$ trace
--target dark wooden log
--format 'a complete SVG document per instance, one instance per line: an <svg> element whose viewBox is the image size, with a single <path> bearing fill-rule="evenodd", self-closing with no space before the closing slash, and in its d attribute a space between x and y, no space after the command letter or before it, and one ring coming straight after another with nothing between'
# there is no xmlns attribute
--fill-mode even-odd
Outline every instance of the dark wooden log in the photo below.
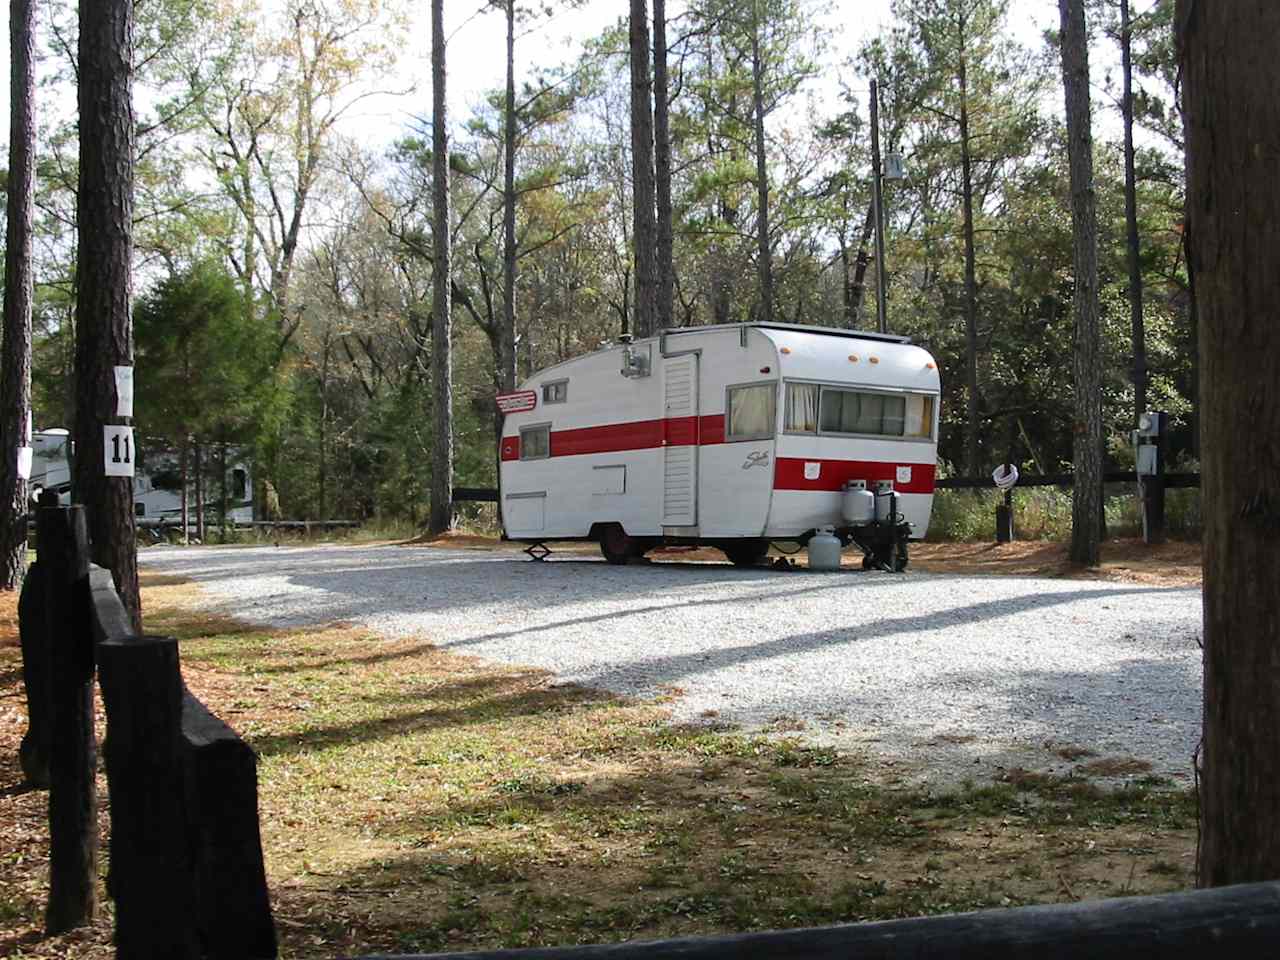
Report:
<svg viewBox="0 0 1280 960"><path fill-rule="evenodd" d="M238 735L188 692L184 693L182 716L182 732L189 844L192 853L200 939L205 956L217 960L254 960L277 957L277 941L270 907L259 831L256 754Z"/></svg>
<svg viewBox="0 0 1280 960"><path fill-rule="evenodd" d="M45 610L45 588L42 566L37 562L28 569L19 598L19 628L24 682L28 714L28 729L21 742L19 752L21 768L28 784L38 788L47 788L49 784L49 760L51 737L49 702L51 694L50 683L50 659Z"/></svg>
<svg viewBox="0 0 1280 960"><path fill-rule="evenodd" d="M1142 958L1185 960L1219 957L1246 960L1275 957L1280 937L1280 883L1263 883L1159 896L1138 897L776 932L595 946L433 954L433 960L684 960L924 960L1138 960ZM390 960L384 954L359 960Z"/></svg>
<svg viewBox="0 0 1280 960"><path fill-rule="evenodd" d="M115 941L119 960L159 957L180 960L199 957L196 933L194 884L188 853L180 732L183 698L176 641L171 638L114 636L99 643L100 680L107 717L107 736L104 750L109 787L111 819L109 891L115 902ZM120 617L129 620L121 602ZM111 573L101 571L109 583Z"/></svg>
<svg viewBox="0 0 1280 960"><path fill-rule="evenodd" d="M50 660L50 891L44 927L50 936L91 922L96 915L97 842L96 749L93 705L94 653L90 623L88 578L89 560L86 518L82 507L41 507L38 512L39 562L44 571L46 622Z"/></svg>

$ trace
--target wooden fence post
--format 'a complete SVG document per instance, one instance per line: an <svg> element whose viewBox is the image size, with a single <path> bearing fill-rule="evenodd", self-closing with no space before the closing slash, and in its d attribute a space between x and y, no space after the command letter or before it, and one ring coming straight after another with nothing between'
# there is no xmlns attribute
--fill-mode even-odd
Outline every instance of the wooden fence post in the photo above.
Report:
<svg viewBox="0 0 1280 960"><path fill-rule="evenodd" d="M19 750L20 765L27 782L37 788L47 788L49 784L49 763L51 736L50 700L51 690L49 635L46 624L44 569L37 561L29 567L19 597L19 626L24 686L27 700L28 728L22 739Z"/></svg>
<svg viewBox="0 0 1280 960"><path fill-rule="evenodd" d="M277 957L277 943L270 905L259 828L257 782L257 758L251 747L189 692L184 693L182 742L185 772L188 841L192 857L200 939L205 955L213 960L264 960Z"/></svg>
<svg viewBox="0 0 1280 960"><path fill-rule="evenodd" d="M99 643L100 681L108 717L108 735L104 751L111 799L110 872L108 887L115 902L117 959L161 957L171 960L197 958L195 900L187 837L180 738L183 691L179 670L177 641L164 637L109 637Z"/></svg>
<svg viewBox="0 0 1280 960"><path fill-rule="evenodd" d="M96 748L93 705L94 651L89 607L87 527L83 507L41 507L38 512L38 549L45 587L45 607L51 681L50 710L50 891L44 926L49 936L92 922L96 914L97 843Z"/></svg>

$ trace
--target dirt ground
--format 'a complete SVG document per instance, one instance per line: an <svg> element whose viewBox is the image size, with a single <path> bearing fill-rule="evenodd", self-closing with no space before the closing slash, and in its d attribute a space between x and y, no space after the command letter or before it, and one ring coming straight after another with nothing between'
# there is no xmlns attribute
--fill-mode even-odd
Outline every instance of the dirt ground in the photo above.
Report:
<svg viewBox="0 0 1280 960"><path fill-rule="evenodd" d="M987 542L964 542L914 543L910 545L911 569L933 573L1081 578L1170 585L1197 585L1201 583L1201 549L1198 543L1171 541L1150 547L1138 539L1109 539L1102 546L1102 563L1096 567L1081 567L1068 560L1068 543L1047 541L1027 541L1002 544ZM419 540L414 543L454 548L519 551L523 545L503 542L496 538L464 533L451 533L443 536ZM651 551L647 557L653 562L668 561L726 563L724 555L716 549L675 547ZM553 543L553 553L596 555L600 552L594 543ZM844 565L856 565L860 558L846 551ZM770 554L775 560L784 556L774 549ZM794 560L804 564L803 551Z"/></svg>

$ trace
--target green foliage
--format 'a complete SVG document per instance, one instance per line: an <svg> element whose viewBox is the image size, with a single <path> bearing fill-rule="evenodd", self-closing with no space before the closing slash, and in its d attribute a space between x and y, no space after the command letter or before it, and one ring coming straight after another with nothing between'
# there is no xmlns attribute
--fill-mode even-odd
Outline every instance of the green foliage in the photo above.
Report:
<svg viewBox="0 0 1280 960"><path fill-rule="evenodd" d="M190 434L224 438L242 435L261 405L270 343L267 332L245 309L238 284L218 265L205 260L162 280L138 301L134 313L137 378L135 416L142 433L178 440Z"/></svg>

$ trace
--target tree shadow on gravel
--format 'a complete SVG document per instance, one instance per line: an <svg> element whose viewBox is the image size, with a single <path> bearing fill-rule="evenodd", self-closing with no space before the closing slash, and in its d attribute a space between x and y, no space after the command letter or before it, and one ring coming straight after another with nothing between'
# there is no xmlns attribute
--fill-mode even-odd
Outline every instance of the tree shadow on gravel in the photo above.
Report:
<svg viewBox="0 0 1280 960"><path fill-rule="evenodd" d="M1034 594L989 601L911 616L882 618L863 624L823 631L794 634L761 642L727 647L715 647L679 654L653 657L606 665L579 678L580 682L611 688L626 674L633 674L638 667L656 684L674 684L693 675L708 673L755 661L800 654L841 644L861 643L906 634L937 631L941 622L947 627L971 625L1020 613L1039 611L1061 604L1134 593L1148 594L1178 592L1182 588L1120 588ZM456 646L447 642L442 647Z"/></svg>

